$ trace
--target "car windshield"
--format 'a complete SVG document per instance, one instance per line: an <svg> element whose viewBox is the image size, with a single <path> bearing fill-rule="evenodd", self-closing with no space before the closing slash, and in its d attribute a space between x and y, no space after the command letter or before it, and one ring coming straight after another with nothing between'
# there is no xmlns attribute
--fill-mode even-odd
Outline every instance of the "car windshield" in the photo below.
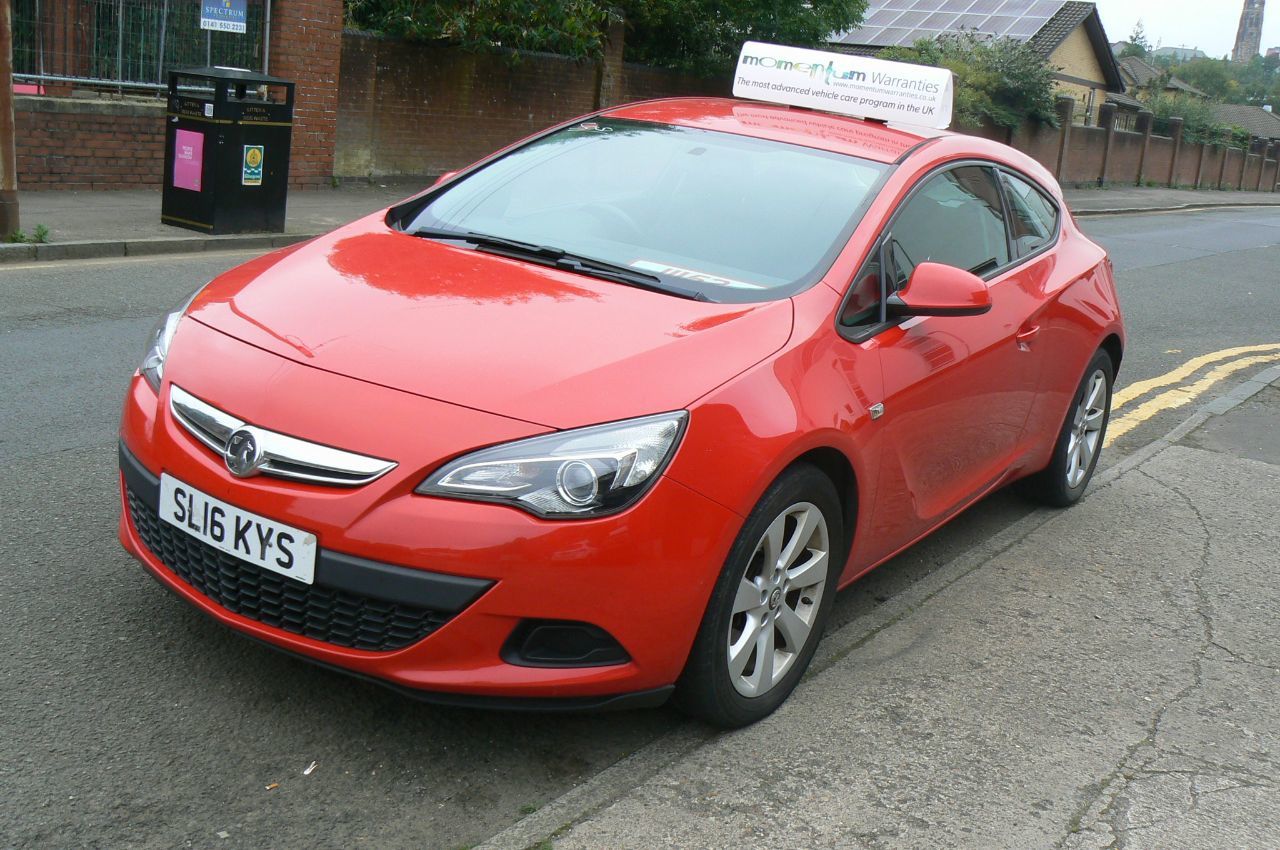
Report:
<svg viewBox="0 0 1280 850"><path fill-rule="evenodd" d="M403 229L438 237L440 230L474 233L546 246L648 273L717 301L753 301L784 297L818 280L847 240L874 185L889 166L858 158L795 145L718 132L633 121L592 119L551 134L518 149L430 196Z"/></svg>

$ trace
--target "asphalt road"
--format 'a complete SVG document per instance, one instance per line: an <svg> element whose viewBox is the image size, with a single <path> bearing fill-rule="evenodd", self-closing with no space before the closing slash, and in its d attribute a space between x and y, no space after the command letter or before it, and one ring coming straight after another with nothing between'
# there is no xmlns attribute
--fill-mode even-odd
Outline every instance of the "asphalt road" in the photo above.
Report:
<svg viewBox="0 0 1280 850"><path fill-rule="evenodd" d="M295 661L234 636L167 595L120 550L116 540L115 428L122 391L156 317L214 274L247 257L229 254L179 258L58 262L0 270L0 433L0 638L9 649L0 659L0 847L458 847L478 842L685 720L667 710L574 718L436 709ZM1118 386L1159 375L1196 356L1235 346L1279 343L1280 211L1227 211L1089 220L1085 228L1114 255L1132 338ZM866 613L1028 513L1018 496L1000 492L839 597L836 624ZM1108 463L1162 434L1189 412L1184 408L1154 414L1111 447ZM1251 375L1246 369L1225 378L1214 394Z"/></svg>

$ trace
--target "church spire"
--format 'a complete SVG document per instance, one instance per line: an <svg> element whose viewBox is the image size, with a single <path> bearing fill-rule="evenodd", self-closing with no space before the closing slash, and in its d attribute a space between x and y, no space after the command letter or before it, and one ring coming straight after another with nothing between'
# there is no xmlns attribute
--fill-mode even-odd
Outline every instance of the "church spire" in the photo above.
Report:
<svg viewBox="0 0 1280 850"><path fill-rule="evenodd" d="M1238 33L1232 56L1234 62L1247 63L1260 54L1262 29L1264 14L1265 0L1245 0L1239 26Z"/></svg>

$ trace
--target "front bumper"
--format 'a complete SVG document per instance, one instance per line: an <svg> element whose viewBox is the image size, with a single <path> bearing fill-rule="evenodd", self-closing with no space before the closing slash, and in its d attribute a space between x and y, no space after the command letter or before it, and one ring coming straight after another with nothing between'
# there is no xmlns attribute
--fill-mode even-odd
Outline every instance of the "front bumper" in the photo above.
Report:
<svg viewBox="0 0 1280 850"><path fill-rule="evenodd" d="M383 433L369 435L373 446L353 444L350 435L316 434L322 420L300 416L293 432L353 450L395 455L401 466L376 483L347 490L263 478L233 479L220 459L176 425L166 406L167 382L159 398L143 380L135 379L127 396L122 423L120 540L165 587L218 621L274 647L430 699L457 704L521 702L521 708L587 708L617 705L619 695L631 695L626 705L660 703L681 671L715 580L742 519L677 482L663 478L634 508L601 520L565 522L539 520L513 508L421 496L412 492L427 468ZM424 622L400 624L399 637L419 626L423 631L400 645L353 642L346 631L343 646L320 628L309 632L278 620L308 601L260 594L275 606L268 616L211 592L165 563L165 543L147 539L134 514L156 490L159 473L166 472L220 499L317 534L320 544L315 587L427 612ZM501 650L514 629L529 618L590 623L613 635L631 658L626 663L587 667L537 667L508 663ZM374 409L387 390L294 364L236 343L233 357L253 360L253 373L275 375L274 388L298 387L300 406L308 399L342 399L356 410ZM433 408L416 411L420 420L442 425L448 419L441 403L396 393L395 404ZM257 418L258 413L203 386L191 371L177 379L187 388ZM181 359L172 359L165 378L182 373ZM332 616L341 621L350 607Z"/></svg>

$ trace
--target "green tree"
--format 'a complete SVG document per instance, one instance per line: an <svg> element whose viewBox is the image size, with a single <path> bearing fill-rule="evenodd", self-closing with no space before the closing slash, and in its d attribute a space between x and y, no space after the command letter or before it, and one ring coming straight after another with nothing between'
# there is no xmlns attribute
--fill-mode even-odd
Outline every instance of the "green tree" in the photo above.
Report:
<svg viewBox="0 0 1280 850"><path fill-rule="evenodd" d="M805 47L822 47L830 34L854 28L861 22L867 6L866 0L718 0L627 0L621 4L628 22L626 41L627 59L697 72L722 71L732 67L744 41L755 40Z"/></svg>
<svg viewBox="0 0 1280 850"><path fill-rule="evenodd" d="M1055 126L1058 122L1055 106L1056 83L1053 76L1057 69L1050 65L1026 43L1008 38L990 40L972 33L958 33L918 41L911 47L890 48L880 54L880 58L946 68L956 76L955 117L959 125L975 128L986 122L1005 128L1017 128L1025 119Z"/></svg>
<svg viewBox="0 0 1280 850"><path fill-rule="evenodd" d="M558 53L576 58L594 57L602 53L608 16L606 7L595 0L418 0L345 0L346 21L353 26L415 41L446 44L452 43L474 48L489 47Z"/></svg>
<svg viewBox="0 0 1280 850"><path fill-rule="evenodd" d="M1213 99L1225 102L1232 102L1239 89L1239 85L1230 62L1205 58L1192 60L1175 66L1171 69L1174 75L1204 92Z"/></svg>
<svg viewBox="0 0 1280 850"><path fill-rule="evenodd" d="M348 24L412 40L463 45L472 48L505 48L514 50L551 52L581 59L596 58L603 54L609 17L617 14L626 22L625 55L630 60L702 73L724 71L732 65L744 40L763 40L802 46L820 46L831 33L857 27L866 11L865 0L616 0L345 0Z"/></svg>
<svg viewBox="0 0 1280 850"><path fill-rule="evenodd" d="M1145 59L1151 52L1152 46L1146 34L1143 22L1140 18L1135 26L1125 47L1121 50L1120 57L1124 58L1133 56Z"/></svg>
<svg viewBox="0 0 1280 850"><path fill-rule="evenodd" d="M1218 121L1212 104L1200 98L1183 93L1173 93L1161 92L1148 100L1147 105L1154 115L1156 132L1168 133L1169 118L1178 117L1184 119L1183 134L1184 141L1191 143L1211 143L1220 141L1231 130Z"/></svg>

